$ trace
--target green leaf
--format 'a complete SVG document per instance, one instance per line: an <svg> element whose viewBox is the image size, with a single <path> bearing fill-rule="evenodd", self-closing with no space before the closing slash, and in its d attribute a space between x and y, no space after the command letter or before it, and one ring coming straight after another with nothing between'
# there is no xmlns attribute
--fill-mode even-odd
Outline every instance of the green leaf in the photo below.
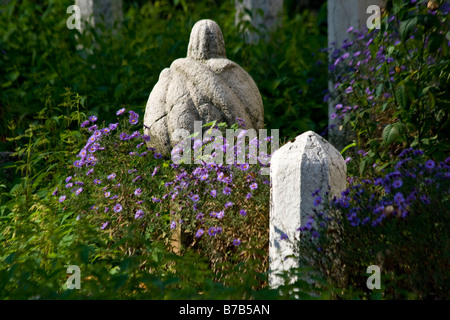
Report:
<svg viewBox="0 0 450 320"><path fill-rule="evenodd" d="M385 144L389 145L393 143L398 140L400 136L403 131L403 124L398 122L399 123L390 124L385 127L382 134L382 138Z"/></svg>
<svg viewBox="0 0 450 320"><path fill-rule="evenodd" d="M440 48L443 43L444 38L442 35L436 34L432 34L430 37L428 46L430 54L436 52Z"/></svg>
<svg viewBox="0 0 450 320"><path fill-rule="evenodd" d="M360 168L359 168L361 176L363 173L365 168L366 162L366 160L362 160L360 163Z"/></svg>
<svg viewBox="0 0 450 320"><path fill-rule="evenodd" d="M402 39L402 41L405 41L414 31L417 25L418 21L418 17L414 17L412 18L405 20L407 21L402 21L400 25L400 35Z"/></svg>
<svg viewBox="0 0 450 320"><path fill-rule="evenodd" d="M391 13L396 14L402 9L403 5L403 1L401 0L393 0L393 12Z"/></svg>
<svg viewBox="0 0 450 320"><path fill-rule="evenodd" d="M403 109L406 109L407 107L408 100L405 88L403 85L401 85L397 87L395 91L396 95L397 102L399 107Z"/></svg>

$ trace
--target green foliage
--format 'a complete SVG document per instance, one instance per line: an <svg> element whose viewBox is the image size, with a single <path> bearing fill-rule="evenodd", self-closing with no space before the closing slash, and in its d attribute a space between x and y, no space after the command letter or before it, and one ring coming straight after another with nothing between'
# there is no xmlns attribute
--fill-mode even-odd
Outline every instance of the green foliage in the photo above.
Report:
<svg viewBox="0 0 450 320"><path fill-rule="evenodd" d="M448 4L444 4L436 11L427 11L427 1L418 1L414 5L407 1L390 1L385 14L382 19L381 30L374 29L366 33L353 33L348 36L353 41L344 46L344 51L336 50L333 54L335 61L332 67L336 75L336 90L332 94L337 102L335 115L343 126L349 133L347 139L355 141L358 148L348 155L356 156L357 150L365 150L359 159L364 165L360 167L359 173L363 175L363 169L375 164L380 166L395 161L395 157L402 149L410 147L423 149L427 155L442 161L450 152L450 143L448 138L449 126L450 95L447 89L450 85L450 78Z"/></svg>
<svg viewBox="0 0 450 320"><path fill-rule="evenodd" d="M449 198L449 166L450 158L438 164L423 157L423 152L406 149L394 169L375 179L352 179L348 188L335 200L325 202L323 207L319 207L311 217L314 222L305 227L299 251L304 262L335 287L341 289L334 292L334 297L347 298L349 293L362 299L448 299L450 292L449 282L450 240L447 230L450 226L448 202ZM367 288L366 281L369 276L366 271L372 264L380 267L381 289L372 291Z"/></svg>
<svg viewBox="0 0 450 320"><path fill-rule="evenodd" d="M99 31L88 26L83 33L66 28L66 8L73 3L69 1L42 1L38 3L12 0L0 12L0 29L5 30L0 37L0 67L5 71L0 74L2 107L0 111L0 138L5 142L5 137L11 136L11 125L21 134L32 120L43 90L48 86L52 87L51 96L58 106L67 87L84 97L83 105L96 114L107 114L121 105L126 105L134 110L143 110L150 92L157 81L161 71L169 66L175 59L185 57L191 28L198 20L207 18L214 19L221 27L224 34L228 57L242 66L254 79L260 89L266 109L266 122L268 126L281 129L283 136L292 137L307 129L316 130L326 127L326 108L321 98L321 90L327 87L325 67L326 53L317 51L326 46L325 28L318 28L318 22L326 20L326 10L322 9L319 15L306 11L290 19L284 18L281 26L270 37L271 41L248 45L243 42L242 32L238 31L234 21L234 1L230 0L219 3L212 1L165 1L127 2L124 6L125 11L123 25L113 32L101 26ZM1 148L10 148L10 144L4 143ZM105 119L111 121L112 117Z"/></svg>

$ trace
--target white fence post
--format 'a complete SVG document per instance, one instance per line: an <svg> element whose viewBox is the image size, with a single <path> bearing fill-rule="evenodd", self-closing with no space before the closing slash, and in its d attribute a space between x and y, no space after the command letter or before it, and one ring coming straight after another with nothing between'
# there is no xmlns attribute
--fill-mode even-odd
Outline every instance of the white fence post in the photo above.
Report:
<svg viewBox="0 0 450 320"><path fill-rule="evenodd" d="M294 253L291 244L296 243L300 235L298 228L304 225L309 215L313 214L314 202L312 195L317 189L321 189L320 193L323 199L328 191L330 197L339 196L346 187L346 164L340 153L325 139L313 132L309 131L297 137L294 143L289 142L274 153L271 160L270 173L272 184L270 206L270 234L269 255L270 271L269 282L270 286L275 288L282 284L282 279L275 274L298 266L298 258L285 258Z"/></svg>

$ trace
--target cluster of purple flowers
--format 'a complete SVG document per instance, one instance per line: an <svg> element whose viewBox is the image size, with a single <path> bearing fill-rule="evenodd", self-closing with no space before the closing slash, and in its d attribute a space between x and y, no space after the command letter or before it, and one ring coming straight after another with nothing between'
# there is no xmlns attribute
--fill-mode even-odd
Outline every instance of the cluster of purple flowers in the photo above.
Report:
<svg viewBox="0 0 450 320"><path fill-rule="evenodd" d="M165 183L168 192L162 197L162 201L169 201L176 204L179 208L178 213L183 219L187 223L197 230L195 237L200 238L205 234L214 237L220 234L225 234L225 228L231 219L240 219L244 222L251 207L250 200L257 192L268 192L268 187L262 189L261 185L269 186L269 182L264 176L260 175L260 165L246 163L242 164L220 164L202 161L201 165L187 166L172 164L172 168L178 173L172 181ZM193 137L195 150L215 141L210 139L198 140ZM241 239L234 238L233 245L241 245ZM248 159L248 150L250 146L246 146L246 154ZM239 120L239 124L243 124L243 120Z"/></svg>
<svg viewBox="0 0 450 320"><path fill-rule="evenodd" d="M400 153L399 160L394 167L393 171L373 179L356 179L350 178L350 186L337 198L330 201L328 209L332 212L336 212L353 227L366 226L376 227L383 224L385 220L394 217L401 219L405 219L411 215L425 214L431 210L433 203L443 201L450 193L450 158L438 163L430 159L424 160L423 151L409 148ZM299 231L309 231L313 239L319 235L320 228L326 228L331 220L330 215L325 215L322 210L315 215L311 215L307 223ZM315 199L315 205L321 204L322 200L317 192L312 195ZM340 219L339 223L344 222Z"/></svg>
<svg viewBox="0 0 450 320"><path fill-rule="evenodd" d="M92 188L89 200L82 198L90 203L94 200L96 204L90 206L90 210L97 211L101 206L106 214L110 208L113 214L123 213L132 210L136 220L144 217L146 210L142 206L144 202L142 196L144 192L143 188L136 186L131 196L124 193L130 183L137 184L143 179L143 174L138 174L136 168L128 169L128 175L122 173L107 171L116 166L114 159L108 158L113 163L106 162L105 157L124 150L136 141L137 146L130 148L142 149L151 137L141 134L138 130L128 135L125 131L118 134L119 140L112 133L123 125L125 130L137 123L140 115L133 111L129 111L129 119L120 123L113 123L101 129L94 123L98 120L96 116L91 116L81 124L81 128L86 128L90 134L86 144L77 155L79 159L74 162L75 173L65 179L64 189L70 190L75 197L83 193L85 187ZM154 155L154 159L160 159L162 155L155 152L154 148L148 147L147 150L136 155L143 157L149 152ZM101 229L106 229L112 221L101 222ZM68 195L60 195L58 201L62 203L68 199ZM151 179L156 175L160 166L156 166L151 175ZM125 107L115 113L119 116L125 114ZM52 195L57 197L60 192L57 187ZM161 201L157 197L153 196L153 204ZM123 151L129 156L133 156L132 152ZM99 197L92 196L97 192L103 196ZM99 164L107 166L96 169ZM125 164L133 162L129 160Z"/></svg>
<svg viewBox="0 0 450 320"><path fill-rule="evenodd" d="M391 87L400 83L404 79L399 77L399 73L406 70L415 71L418 65L409 62L411 55L419 50L413 43L415 37L413 33L408 39L402 40L400 31L402 22L400 22L397 16L391 15L381 22L389 25L389 31L383 32L383 44L375 45L375 39L380 35L380 31L375 29L370 32L366 29L359 31L352 27L347 30L349 35L342 44L333 43L339 48L329 48L332 63L329 65L329 69L335 77L334 82L334 91L327 94L323 101L328 101L332 98L339 102L335 106L335 111L329 116L334 120L342 119L363 108L378 106L383 106L383 111L389 107L394 107L395 99L393 99ZM446 22L446 16L449 12L450 3L444 3L435 11L429 11L428 14L436 15L439 11L442 23L441 34L446 34L448 30L448 22ZM410 1L417 15L423 13L426 6L423 2ZM407 48L406 59L399 58L393 51L397 49ZM433 65L436 59L430 55L426 58L429 65ZM426 45L430 40L428 36L425 40ZM440 47L438 53L445 49ZM388 79L389 86L384 85ZM450 40L447 44L450 48Z"/></svg>

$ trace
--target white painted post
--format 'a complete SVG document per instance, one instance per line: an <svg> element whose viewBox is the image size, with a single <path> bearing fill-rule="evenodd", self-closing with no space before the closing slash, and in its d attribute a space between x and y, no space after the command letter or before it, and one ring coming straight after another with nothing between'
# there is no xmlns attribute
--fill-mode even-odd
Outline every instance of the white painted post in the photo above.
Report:
<svg viewBox="0 0 450 320"><path fill-rule="evenodd" d="M274 153L271 160L270 173L272 184L270 206L270 233L269 256L270 271L269 282L270 286L275 288L282 284L282 279L275 274L298 266L298 258L286 258L294 253L292 245L298 241L300 234L298 229L306 223L308 216L313 214L314 202L312 195L317 189L321 189L320 195L325 199L325 193L329 192L330 198L339 196L346 187L346 164L340 153L325 139L313 132L309 131L297 137L293 143L289 142ZM288 238L283 240L284 235Z"/></svg>
<svg viewBox="0 0 450 320"><path fill-rule="evenodd" d="M265 28L269 31L278 25L280 21L280 16L283 9L283 0L235 0L236 13L235 20L237 26L242 21L250 21L252 26L258 30L263 32ZM251 32L245 32L245 41L248 43L257 43L260 39L258 34ZM246 13L245 14L245 9L249 10L252 16Z"/></svg>

